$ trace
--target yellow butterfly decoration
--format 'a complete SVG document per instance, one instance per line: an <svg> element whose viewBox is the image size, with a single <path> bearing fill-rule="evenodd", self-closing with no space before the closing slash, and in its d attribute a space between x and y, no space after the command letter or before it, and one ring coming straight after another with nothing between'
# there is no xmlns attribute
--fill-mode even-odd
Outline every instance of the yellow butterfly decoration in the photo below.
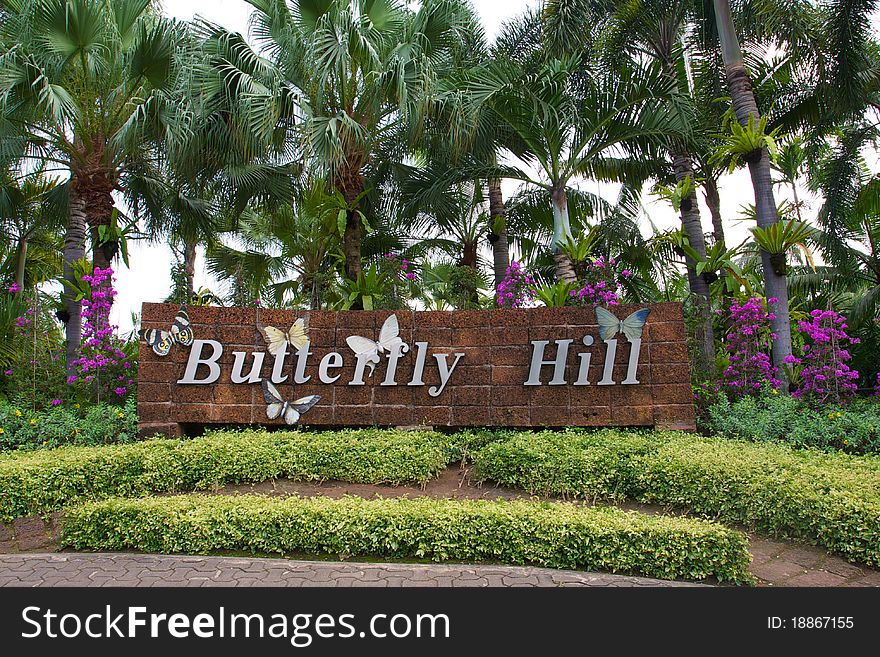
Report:
<svg viewBox="0 0 880 657"><path fill-rule="evenodd" d="M287 332L285 332L273 326L258 326L258 330L266 341L269 353L274 356L283 350L289 345L292 347L294 352L304 347L309 341L305 319L301 318L296 320Z"/></svg>

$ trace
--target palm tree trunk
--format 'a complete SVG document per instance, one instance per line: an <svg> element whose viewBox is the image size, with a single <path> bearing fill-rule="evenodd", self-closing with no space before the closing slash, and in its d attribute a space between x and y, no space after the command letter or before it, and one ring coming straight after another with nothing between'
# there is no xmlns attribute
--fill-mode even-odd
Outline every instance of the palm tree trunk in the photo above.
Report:
<svg viewBox="0 0 880 657"><path fill-rule="evenodd" d="M64 280L75 285L80 282L75 280L74 263L85 258L86 224L85 203L76 191L75 186L71 185L69 202L70 208L67 228L64 241L63 270ZM66 359L68 376L75 374L73 363L78 357L82 338L82 326L81 303L73 298L70 289L65 294L67 319L66 324Z"/></svg>
<svg viewBox="0 0 880 657"><path fill-rule="evenodd" d="M715 357L714 335L712 323L711 296L709 286L705 279L696 273L696 262L687 257L686 263L689 285L699 317L695 332L695 339L700 348L700 358L695 368L701 375L709 378L713 378L713 365ZM706 254L706 245L696 193L692 191L688 198L684 199L680 211L683 231L691 247L703 258ZM692 160L685 152L673 155L673 163L676 179L681 182L688 178L693 182L695 175Z"/></svg>
<svg viewBox="0 0 880 657"><path fill-rule="evenodd" d="M16 253L15 282L20 288L24 288L24 284L26 264L28 244L28 239L27 232L20 237L18 243Z"/></svg>
<svg viewBox="0 0 880 657"><path fill-rule="evenodd" d="M704 183L704 197L711 214L713 229L713 236L716 243L720 242L725 244L725 237L720 205L720 196L716 180L709 176Z"/></svg>
<svg viewBox="0 0 880 657"><path fill-rule="evenodd" d="M345 259L345 266L346 276L351 280L356 281L362 270L361 255L361 245L363 237L363 225L360 217L356 211L350 211L347 213L346 224L343 239L343 244Z"/></svg>
<svg viewBox="0 0 880 657"><path fill-rule="evenodd" d="M505 219L506 211L502 193L500 180L496 178L489 178L488 187L490 222L490 227L495 227L496 219L500 217L497 228L492 228L492 234L496 237L492 243L495 285L496 289L505 278L510 261L508 236Z"/></svg>
<svg viewBox="0 0 880 657"><path fill-rule="evenodd" d="M745 126L751 114L756 122L760 116L753 90L745 68L734 26L728 0L714 0L715 13L728 84L735 114L741 125ZM771 329L775 336L772 350L774 363L779 369L778 377L782 383L782 390L787 391L788 383L784 367L784 359L792 354L792 348L787 283L786 277L775 274L770 259L770 254L761 251L765 282L765 292L768 298L776 298L779 302L772 308L775 318L771 322ZM766 148L761 151L759 158L750 158L749 168L755 195L757 222L759 227L766 228L779 221L774 195L769 153Z"/></svg>
<svg viewBox="0 0 880 657"><path fill-rule="evenodd" d="M561 250L567 240L573 239L570 226L566 191L564 185L551 190L551 200L554 224L554 236L553 240L555 271L557 280L569 283L575 283L577 279L571 259Z"/></svg>
<svg viewBox="0 0 880 657"><path fill-rule="evenodd" d="M111 266L111 261L108 257L107 249L103 246L100 246L100 238L97 227L92 227L91 231L93 251L93 266L96 270L99 268L103 270Z"/></svg>
<svg viewBox="0 0 880 657"><path fill-rule="evenodd" d="M195 272L196 250L196 242L185 241L184 246L184 266L186 281L186 297L188 302L194 298L194 282Z"/></svg>

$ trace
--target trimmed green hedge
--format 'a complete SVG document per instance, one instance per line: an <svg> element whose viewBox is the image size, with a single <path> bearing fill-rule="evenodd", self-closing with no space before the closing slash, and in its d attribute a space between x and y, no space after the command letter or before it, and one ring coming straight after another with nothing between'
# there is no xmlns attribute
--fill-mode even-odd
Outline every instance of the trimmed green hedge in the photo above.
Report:
<svg viewBox="0 0 880 657"><path fill-rule="evenodd" d="M588 435L581 432L524 434L505 442L490 444L475 454L474 467L479 477L537 492L616 500L625 497L648 503L671 505L714 519L744 524L769 533L814 542L855 561L880 566L880 458L791 449L782 445L764 445L677 433L637 433L606 431Z"/></svg>
<svg viewBox="0 0 880 657"><path fill-rule="evenodd" d="M264 481L276 478L303 480L338 479L355 483L424 483L448 465L450 450L447 439L436 433L361 430L316 433L247 431L239 432L218 432L193 440L152 440L134 444L98 447L68 447L24 453L11 453L0 456L0 521L8 522L18 517L52 512L83 499L102 499L113 496L138 496L160 492L206 490L226 484Z"/></svg>
<svg viewBox="0 0 880 657"><path fill-rule="evenodd" d="M659 578L717 579L741 583L750 583L748 542L743 534L714 523L677 517L651 516L616 509L529 501L459 501L439 499L286 498L281 499L250 495L232 497L190 495L178 497L104 500L69 509L63 520L61 544L70 548L106 551L136 549L150 552L201 554L223 551L288 554L292 552L341 556L538 565L548 567L636 573Z"/></svg>

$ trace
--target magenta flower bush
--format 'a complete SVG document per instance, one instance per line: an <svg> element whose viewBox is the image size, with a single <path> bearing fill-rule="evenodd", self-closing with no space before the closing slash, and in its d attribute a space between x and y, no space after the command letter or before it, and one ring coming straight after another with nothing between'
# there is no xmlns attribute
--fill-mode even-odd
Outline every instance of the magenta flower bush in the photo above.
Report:
<svg viewBox="0 0 880 657"><path fill-rule="evenodd" d="M125 397L135 380L129 376L126 371L131 369L131 365L116 336L117 327L111 324L109 316L113 298L117 293L112 284L113 278L112 266L105 269L96 268L91 276L84 275L82 280L90 285L90 295L82 301L82 344L79 357L74 362L77 373L67 378L68 384L81 383L91 387L98 401L109 396L111 391L118 397Z"/></svg>
<svg viewBox="0 0 880 657"><path fill-rule="evenodd" d="M570 295L575 305L602 305L613 306L618 304L621 290L621 279L632 277L632 272L628 269L623 269L619 276L616 271L616 259L600 257L583 265L583 279L579 284L579 288L571 291Z"/></svg>
<svg viewBox="0 0 880 657"><path fill-rule="evenodd" d="M502 308L521 308L529 304L534 298L536 290L534 278L526 272L519 262L513 260L506 271L506 276L496 289L496 304Z"/></svg>
<svg viewBox="0 0 880 657"><path fill-rule="evenodd" d="M735 397L757 394L764 387L779 388L780 382L776 377L778 370L772 363L770 356L772 341L776 336L770 329L770 322L776 316L766 308L778 302L776 298L767 299L767 306L761 298L750 298L744 301L734 300L730 308L730 328L725 337L724 348L728 355L728 365L723 372L721 384L723 389Z"/></svg>
<svg viewBox="0 0 880 657"><path fill-rule="evenodd" d="M819 404L844 403L852 399L857 390L858 371L851 369L848 364L852 357L849 350L850 346L858 343L859 339L848 336L846 318L832 310L813 310L810 314L810 319L798 322L797 330L804 336L805 343L800 357L792 356L786 357L786 364L800 368L799 385L793 396Z"/></svg>

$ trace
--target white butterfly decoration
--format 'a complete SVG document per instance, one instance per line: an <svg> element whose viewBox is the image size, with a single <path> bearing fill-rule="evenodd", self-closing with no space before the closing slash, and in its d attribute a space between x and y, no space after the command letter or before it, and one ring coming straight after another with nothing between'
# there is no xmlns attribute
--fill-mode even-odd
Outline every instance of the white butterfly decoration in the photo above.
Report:
<svg viewBox="0 0 880 657"><path fill-rule="evenodd" d="M297 401L289 402L284 400L275 386L264 379L261 383L264 398L267 404L267 417L273 420L277 418L282 417L288 425L296 424L302 415L312 408L322 398L318 395L312 395L295 400Z"/></svg>
<svg viewBox="0 0 880 657"><path fill-rule="evenodd" d="M167 356L174 344L179 344L183 346L191 346L194 341L194 335L188 315L184 307L181 307L176 315L169 331L154 329L149 330L144 333L145 340L156 354L163 357Z"/></svg>
<svg viewBox="0 0 880 657"><path fill-rule="evenodd" d="M346 342L356 355L369 355L368 364L371 377L375 369L375 364L378 360L378 354L386 352L392 353L405 344L399 336L400 329L396 315L390 315L384 322L380 332L378 341L359 336L351 336L346 338Z"/></svg>
<svg viewBox="0 0 880 657"><path fill-rule="evenodd" d="M606 340L614 338L619 333L623 333L630 342L641 339L643 331L644 325L650 312L649 308L642 309L633 313L621 321L613 314L604 308L596 306L596 313L599 326L599 330L602 340Z"/></svg>
<svg viewBox="0 0 880 657"><path fill-rule="evenodd" d="M305 346L309 341L305 319L301 318L296 320L286 333L278 328L271 326L258 326L258 329L266 341L268 346L268 350L271 355L275 356L289 345L293 347L293 351L297 351Z"/></svg>

